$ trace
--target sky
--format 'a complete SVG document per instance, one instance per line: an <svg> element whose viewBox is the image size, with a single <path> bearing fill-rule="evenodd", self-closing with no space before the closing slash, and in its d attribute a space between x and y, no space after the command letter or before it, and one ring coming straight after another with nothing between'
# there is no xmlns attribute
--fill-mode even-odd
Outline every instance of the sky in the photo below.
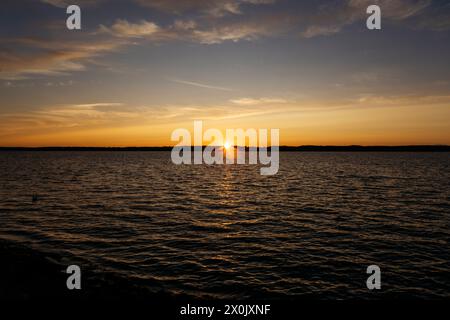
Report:
<svg viewBox="0 0 450 320"><path fill-rule="evenodd" d="M287 0L30 0L13 1L8 0L0 2L0 146L169 146L177 143L170 140L172 131L179 128L193 129L193 120L204 120L204 128L280 129L280 145L393 145L450 144L450 1L432 0L354 0L307 1ZM382 30L368 30L366 8L372 4L380 5L382 15ZM81 30L68 30L66 7L75 3L81 7Z"/></svg>

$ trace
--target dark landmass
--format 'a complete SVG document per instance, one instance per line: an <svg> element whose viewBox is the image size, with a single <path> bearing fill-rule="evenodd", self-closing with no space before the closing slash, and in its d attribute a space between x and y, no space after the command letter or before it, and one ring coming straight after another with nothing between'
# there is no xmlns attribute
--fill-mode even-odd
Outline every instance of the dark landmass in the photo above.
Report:
<svg viewBox="0 0 450 320"><path fill-rule="evenodd" d="M344 146L322 146L307 145L303 146L280 146L279 151L298 152L450 152L450 145L420 145L398 146L362 146L358 145ZM0 147L0 151L171 151L174 147L165 146L163 147ZM250 148L246 148L247 151ZM251 148L254 150L257 148Z"/></svg>
<svg viewBox="0 0 450 320"><path fill-rule="evenodd" d="M296 147L282 146L280 147L280 151L301 151L306 152L313 151L336 152L450 152L450 146L444 145L422 145L400 146L365 146L354 145L350 146L300 146Z"/></svg>

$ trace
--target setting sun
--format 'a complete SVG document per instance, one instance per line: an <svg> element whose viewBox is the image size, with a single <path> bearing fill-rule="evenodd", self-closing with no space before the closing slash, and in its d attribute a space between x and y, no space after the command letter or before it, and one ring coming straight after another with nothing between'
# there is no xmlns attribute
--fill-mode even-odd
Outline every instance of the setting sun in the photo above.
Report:
<svg viewBox="0 0 450 320"><path fill-rule="evenodd" d="M231 148L231 144L229 142L225 142L223 146L223 147L225 150L229 150Z"/></svg>

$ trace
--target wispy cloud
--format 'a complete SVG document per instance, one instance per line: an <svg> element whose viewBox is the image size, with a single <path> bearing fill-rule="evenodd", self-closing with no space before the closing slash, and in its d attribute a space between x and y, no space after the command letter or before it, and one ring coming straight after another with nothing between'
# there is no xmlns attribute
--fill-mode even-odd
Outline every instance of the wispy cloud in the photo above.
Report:
<svg viewBox="0 0 450 320"><path fill-rule="evenodd" d="M284 104L288 103L288 101L284 99L280 98L240 98L238 99L234 99L230 100L230 102L237 105L246 106L264 105L267 104Z"/></svg>
<svg viewBox="0 0 450 320"><path fill-rule="evenodd" d="M237 15L242 13L242 6L251 5L265 5L274 3L277 0L135 0L138 4L166 12L179 15L188 12L197 12L214 17L221 17L228 14Z"/></svg>
<svg viewBox="0 0 450 320"><path fill-rule="evenodd" d="M383 18L388 20L399 21L414 17L421 13L431 5L431 0L347 0L339 2L334 2L321 6L315 11L308 14L303 18L306 23L305 29L301 32L301 36L305 38L312 38L318 36L329 36L340 32L344 27L352 24L358 21L362 21L367 17L366 12L367 7L374 4L379 5L382 9Z"/></svg>
<svg viewBox="0 0 450 320"><path fill-rule="evenodd" d="M118 19L111 27L107 27L103 25L100 26L100 31L110 33L115 36L140 38L141 37L148 37L157 33L160 31L160 27L154 23L149 21L143 20L137 23L131 23L126 20L122 19Z"/></svg>
<svg viewBox="0 0 450 320"><path fill-rule="evenodd" d="M121 103L105 102L102 102L98 103L81 104L77 104L73 105L73 107L78 108L89 108L89 109L101 107L115 107L122 106L125 104Z"/></svg>
<svg viewBox="0 0 450 320"><path fill-rule="evenodd" d="M85 63L92 59L108 52L113 52L125 44L121 41L113 41L106 39L95 41L72 41L31 38L18 38L16 39L9 39L4 42L3 48L0 48L0 60L3 62L0 70L0 79L11 80L24 79L33 75L43 75L47 76L56 75L63 75L70 72L86 70Z"/></svg>
<svg viewBox="0 0 450 320"><path fill-rule="evenodd" d="M79 0L75 1L69 0L41 0L41 2L49 4L58 7L66 7L70 5L75 4L81 6L88 6L98 4L98 3L108 1L106 0Z"/></svg>
<svg viewBox="0 0 450 320"><path fill-rule="evenodd" d="M200 83L191 81L187 81L178 79L167 79L175 83L197 87L201 88L217 90L226 91L233 91L233 89L225 87L211 85L209 84Z"/></svg>
<svg viewBox="0 0 450 320"><path fill-rule="evenodd" d="M218 44L229 41L236 42L245 40L248 41L275 34L280 31L280 23L275 19L265 21L257 19L246 21L216 23L212 26L206 26L193 20L176 20L170 25L163 27L158 26L156 23L144 20L136 22L130 22L124 19L120 19L110 26L100 25L96 34L106 33L115 37L128 38L144 38L149 40L162 41L176 41L181 40L204 44Z"/></svg>
<svg viewBox="0 0 450 320"><path fill-rule="evenodd" d="M252 23L245 22L247 23L237 23L226 25L218 26L211 29L205 29L195 30L192 32L191 37L194 41L199 42L203 44L216 44L221 43L226 41L230 41L237 42L241 40L251 40L266 36L273 34L275 30L264 24Z"/></svg>

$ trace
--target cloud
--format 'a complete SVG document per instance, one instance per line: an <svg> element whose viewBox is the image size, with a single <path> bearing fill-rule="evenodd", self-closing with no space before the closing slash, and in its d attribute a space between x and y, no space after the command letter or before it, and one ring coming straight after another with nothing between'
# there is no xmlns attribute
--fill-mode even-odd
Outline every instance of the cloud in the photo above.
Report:
<svg viewBox="0 0 450 320"><path fill-rule="evenodd" d="M195 12L214 17L222 17L229 14L236 15L242 14L242 6L247 5L265 5L274 3L277 0L135 0L138 4L156 9L165 12L179 15L183 13L190 12L190 13Z"/></svg>
<svg viewBox="0 0 450 320"><path fill-rule="evenodd" d="M435 31L442 31L450 29L450 3L444 3L436 5L427 7L425 13L417 17L415 23L415 27L422 29L427 29Z"/></svg>
<svg viewBox="0 0 450 320"><path fill-rule="evenodd" d="M103 2L107 0L75 0L77 1L69 0L41 0L41 2L62 8L74 4L82 7L94 5Z"/></svg>
<svg viewBox="0 0 450 320"><path fill-rule="evenodd" d="M193 20L175 20L174 25L173 23L173 28L177 30L192 30L196 28L197 27L197 23Z"/></svg>
<svg viewBox="0 0 450 320"><path fill-rule="evenodd" d="M310 38L321 36L329 36L341 32L343 28L354 23L364 21L367 17L366 9L370 5L376 4L382 8L382 18L417 28L423 28L435 30L444 30L450 28L450 13L445 8L432 6L432 0L349 0L325 2L303 7L302 4L291 5L294 10L287 10L280 6L272 10L255 11L245 10L247 6L275 4L276 0L136 0L139 4L177 15L182 13L189 14L191 23L188 28L182 28L179 22L164 30L160 30L159 39L186 39L204 44L216 44L229 41L253 40L280 34L284 32L297 30L303 38ZM179 30L184 30L185 34L180 34ZM226 16L235 16L231 18Z"/></svg>
<svg viewBox="0 0 450 320"><path fill-rule="evenodd" d="M232 89L224 87L216 86L205 84L200 83L196 82L188 81L176 79L169 79L170 81L181 84L197 87L202 88L218 90L225 91L233 91Z"/></svg>
<svg viewBox="0 0 450 320"><path fill-rule="evenodd" d="M86 41L73 41L55 40L36 38L18 38L16 39L4 39L4 45L0 47L0 59L2 62L0 69L0 79L13 80L24 79L34 75L63 75L69 72L82 71L86 69L85 63L92 59L108 52L115 51L125 43L118 41L112 41L107 39L94 41L90 42Z"/></svg>
<svg viewBox="0 0 450 320"><path fill-rule="evenodd" d="M124 37L135 37L133 38L147 37L155 34L160 31L160 27L155 24L155 23L144 20L137 23L131 23L123 19L119 19L109 28L102 25L100 27L100 31L111 33L115 36Z"/></svg>
<svg viewBox="0 0 450 320"><path fill-rule="evenodd" d="M367 17L365 10L369 4L381 5L383 18L400 23L405 23L414 28L424 28L434 30L446 30L450 27L449 4L435 5L429 0L352 0L325 2L318 2L311 6L306 6L302 3L295 2L289 3L295 10L282 6L266 7L276 2L272 0L134 0L135 4L174 14L169 21L164 24L154 21L145 20L131 21L124 18L118 19L110 25L100 24L96 32L73 34L68 38L64 30L59 34L55 33L55 29L48 30L47 38L12 38L1 39L0 52L0 79L11 80L22 79L38 75L63 75L73 72L86 70L88 64L98 57L124 48L131 43L135 44L146 41L183 41L211 45L226 42L252 41L263 38L284 35L299 34L304 38L313 38L319 36L330 36L341 32L345 26L361 21ZM50 5L63 6L69 3L65 0L40 0ZM80 0L79 5L94 5L108 0ZM246 10L259 5L263 6L261 10Z"/></svg>
<svg viewBox="0 0 450 320"><path fill-rule="evenodd" d="M285 99L277 98L238 98L240 99L236 99L230 100L231 103L242 106L252 106L256 105L275 104L285 104L289 102Z"/></svg>
<svg viewBox="0 0 450 320"><path fill-rule="evenodd" d="M0 136L7 136L25 134L30 134L35 132L64 130L79 127L87 127L96 126L104 124L110 124L116 120L129 118L134 115L131 113L113 109L123 104L117 103L102 103L96 103L54 106L46 107L24 113L18 113L0 114L0 121L4 124L0 130Z"/></svg>
<svg viewBox="0 0 450 320"><path fill-rule="evenodd" d="M389 107L402 106L406 107L411 106L417 106L450 105L450 96L444 95L422 95L424 96L416 95L394 96L363 95L359 98L353 101L354 104L358 104L367 107Z"/></svg>
<svg viewBox="0 0 450 320"><path fill-rule="evenodd" d="M306 38L312 38L318 36L328 36L337 33L341 30L341 26L328 26L314 25L309 27L301 34Z"/></svg>
<svg viewBox="0 0 450 320"><path fill-rule="evenodd" d="M79 104L73 105L73 107L80 108L89 108L89 109L93 108L108 107L113 107L122 106L125 104L121 103L102 102L98 103Z"/></svg>
<svg viewBox="0 0 450 320"><path fill-rule="evenodd" d="M158 41L174 41L178 40L189 41L204 44L218 44L227 41L237 42L243 40L252 40L271 35L275 33L279 32L280 26L275 19L269 19L262 21L258 19L228 23L215 23L211 26L201 25L197 22L193 20L176 20L170 25L164 28L160 27L154 23L149 21L143 20L136 23L129 22L123 19L118 20L111 26L100 25L97 34L108 34L116 37L127 38L143 38Z"/></svg>
<svg viewBox="0 0 450 320"><path fill-rule="evenodd" d="M28 136L53 134L57 140L59 132L66 134L72 132L80 132L103 128L110 129L137 126L150 126L188 121L197 119L212 120L235 119L277 112L267 107L258 107L254 106L238 107L230 105L177 105L155 106L132 106L114 102L93 102L91 103L50 106L27 112L0 114L0 121L2 125L0 129L0 136L4 141L23 136Z"/></svg>
<svg viewBox="0 0 450 320"><path fill-rule="evenodd" d="M143 6L154 8L159 10L164 11L169 13L178 14L188 11L195 10L204 10L214 5L221 1L213 0L136 0L137 3Z"/></svg>
<svg viewBox="0 0 450 320"><path fill-rule="evenodd" d="M253 40L263 36L268 36L274 32L261 23L261 25L242 23L237 23L232 25L226 25L210 29L202 30L194 30L191 36L193 40L194 40L203 44L216 44L221 43L225 41L231 41L236 42L242 40Z"/></svg>
<svg viewBox="0 0 450 320"><path fill-rule="evenodd" d="M332 2L323 6L319 6L317 10L311 13L305 17L306 26L300 35L305 38L312 38L318 36L327 36L335 34L341 31L344 27L352 24L358 21L362 21L367 18L366 10L369 5L379 5L382 11L382 18L399 22L416 16L424 12L431 4L431 0L347 0L340 2Z"/></svg>
<svg viewBox="0 0 450 320"><path fill-rule="evenodd" d="M192 41L204 44L219 44L228 41L236 42L243 41L251 41L267 37L278 35L288 31L292 28L299 18L289 12L268 12L264 11L253 14L247 17L239 17L239 19L225 20L216 21L212 23L199 23L197 27L188 34L184 36Z"/></svg>
<svg viewBox="0 0 450 320"><path fill-rule="evenodd" d="M403 20L414 16L418 14L431 5L432 1L430 0L348 0L348 10L353 11L362 11L365 15L365 10L368 6L373 5L379 5L382 10L382 15L390 19L399 20Z"/></svg>

